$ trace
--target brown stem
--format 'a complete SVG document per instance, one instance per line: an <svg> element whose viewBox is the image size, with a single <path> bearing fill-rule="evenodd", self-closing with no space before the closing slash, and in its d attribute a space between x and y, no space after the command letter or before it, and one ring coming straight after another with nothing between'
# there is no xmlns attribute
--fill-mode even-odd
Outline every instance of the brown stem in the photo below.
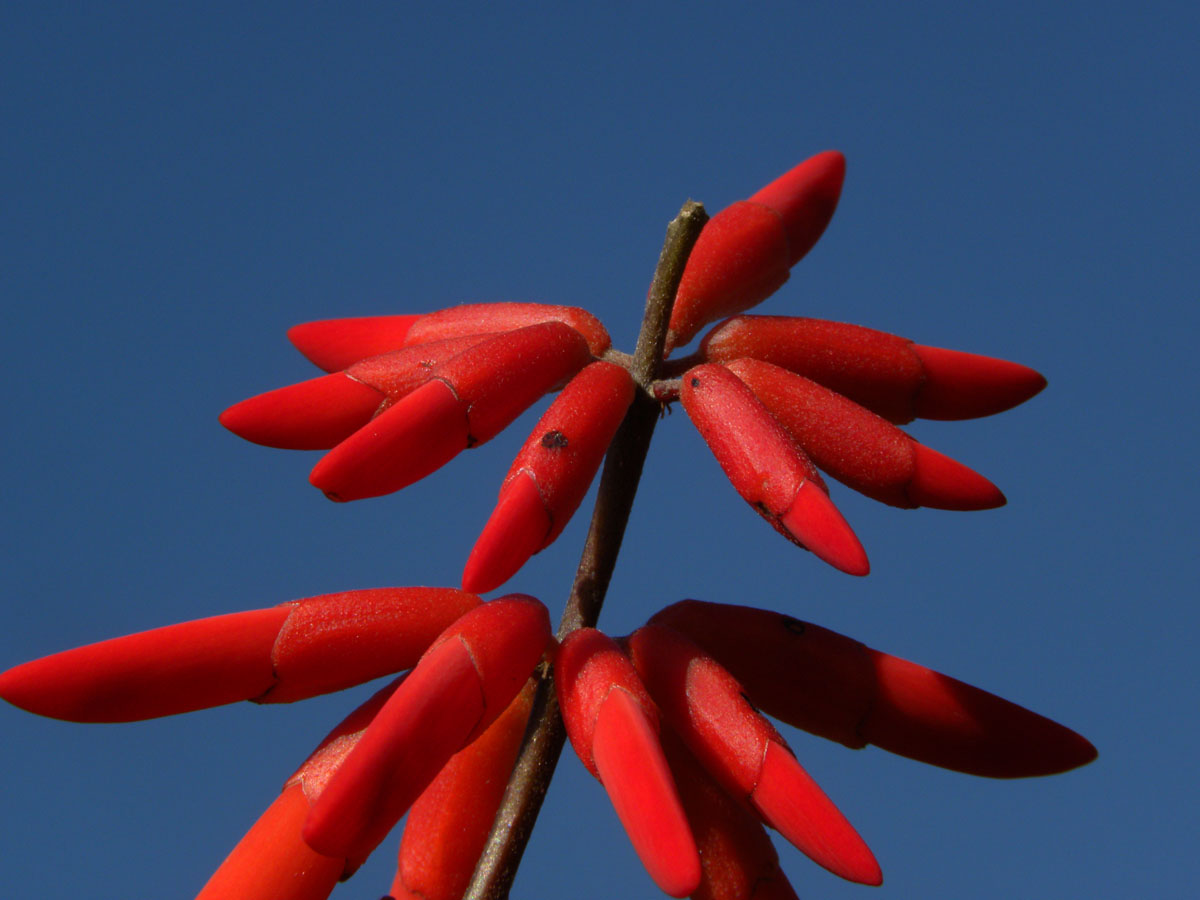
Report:
<svg viewBox="0 0 1200 900"><path fill-rule="evenodd" d="M640 388L607 453L592 520L570 596L557 633L559 641L578 628L595 626L614 569L660 407L648 390L660 366L670 312L686 260L708 216L701 205L689 200L670 224L652 283L630 371ZM507 898L565 741L565 730L558 709L550 666L543 666L524 743L484 850L463 900L501 900Z"/></svg>

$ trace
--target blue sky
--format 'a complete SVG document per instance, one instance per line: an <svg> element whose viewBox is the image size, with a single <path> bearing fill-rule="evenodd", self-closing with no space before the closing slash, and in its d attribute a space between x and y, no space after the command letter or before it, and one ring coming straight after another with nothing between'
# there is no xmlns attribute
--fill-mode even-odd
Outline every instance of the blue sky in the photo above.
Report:
<svg viewBox="0 0 1200 900"><path fill-rule="evenodd" d="M0 12L2 309L5 518L0 666L129 631L341 589L396 584L453 584L532 417L418 485L390 498L334 506L307 484L310 455L252 447L222 430L215 416L239 398L316 374L283 339L287 326L315 318L425 311L466 301L531 300L587 306L629 350L666 223L689 196L718 211L814 152L837 147L849 158L843 201L826 237L760 311L852 321L933 344L1015 359L1045 372L1051 386L1026 406L990 420L913 424L912 434L991 477L1010 498L1003 510L968 514L883 508L835 486L833 495L870 552L874 573L856 581L780 540L736 495L679 409L660 425L601 626L619 635L684 596L778 608L994 691L1080 730L1101 750L1097 763L1063 777L989 782L788 732L799 757L871 844L886 873L878 897L1189 896L1195 881L1196 741L1196 427L1198 18L1194 3L878 4L438 4L29 4ZM310 749L363 692L279 708L233 707L130 726L72 726L0 709L5 896L191 897ZM516 896L654 897L597 784L566 755L516 885ZM561 611L587 523L583 515L509 584ZM870 897L783 847L783 864L801 897ZM394 840L334 897L378 897L391 881Z"/></svg>

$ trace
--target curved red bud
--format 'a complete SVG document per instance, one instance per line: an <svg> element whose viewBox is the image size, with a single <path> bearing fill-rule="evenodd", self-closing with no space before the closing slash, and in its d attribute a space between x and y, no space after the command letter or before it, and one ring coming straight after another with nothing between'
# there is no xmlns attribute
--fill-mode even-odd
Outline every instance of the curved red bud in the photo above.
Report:
<svg viewBox="0 0 1200 900"><path fill-rule="evenodd" d="M1038 393L1047 382L1032 369L1002 360L916 345L908 339L855 325L808 318L746 315L726 320L705 337L700 347L703 357L713 362L730 362L744 356L777 365L810 379L850 399L894 423L903 424L918 416L935 419L964 419L993 414L1015 406Z"/></svg>
<svg viewBox="0 0 1200 900"><path fill-rule="evenodd" d="M1002 506L1006 498L991 482L961 464L922 445L878 415L815 382L777 366L754 359L739 359L727 364L798 443L817 466L850 487L874 499L903 508L922 506L955 510L977 510Z"/></svg>
<svg viewBox="0 0 1200 900"><path fill-rule="evenodd" d="M680 398L688 414L738 493L787 538L813 552L818 558L849 574L864 575L870 570L866 555L856 536L828 498L815 468L801 449L741 380L724 366L706 364L692 368L683 376Z"/></svg>
<svg viewBox="0 0 1200 900"><path fill-rule="evenodd" d="M594 315L579 307L522 302L499 302L479 304L468 304L448 308L421 316L406 334L405 345L415 345L444 339L491 332L506 332L538 324L555 321L568 325L585 338L592 355L601 357L611 345L610 337L602 324Z"/></svg>
<svg viewBox="0 0 1200 900"><path fill-rule="evenodd" d="M869 885L881 882L879 867L865 842L791 754L779 733L746 701L740 684L719 663L681 634L659 625L650 625L636 631L629 639L629 650L638 672L666 719L706 770L735 797L746 798L765 820L814 861L844 878Z"/></svg>
<svg viewBox="0 0 1200 900"><path fill-rule="evenodd" d="M512 595L478 607L457 620L426 652L419 663L387 701L314 802L303 829L304 840L321 854L345 857L352 868L365 859L452 756L481 733L504 711L528 678L550 639L549 620L545 607L532 598Z"/></svg>
<svg viewBox="0 0 1200 900"><path fill-rule="evenodd" d="M838 203L845 171L845 158L834 150L811 157L752 196L721 211L706 224L688 260L673 306L664 352L688 343L704 324L754 306L776 291L787 280L790 269L809 251L826 228Z"/></svg>
<svg viewBox="0 0 1200 900"><path fill-rule="evenodd" d="M702 878L692 900L796 900L796 895L779 867L778 855L760 820L716 783L670 729L664 729L661 736L663 749L674 776L685 811L698 848L702 867Z"/></svg>
<svg viewBox="0 0 1200 900"><path fill-rule="evenodd" d="M81 722L131 721L191 711L244 700L266 703L289 702L347 688L412 666L441 631L481 601L474 595L448 588L386 588L322 595L263 609L186 622L76 648L18 666L0 675L0 697L39 715Z"/></svg>
<svg viewBox="0 0 1200 900"><path fill-rule="evenodd" d="M219 417L220 423L237 436L256 444L283 449L310 450L331 448L369 422L385 402L385 398L379 391L340 372L298 383L251 397L228 408Z"/></svg>
<svg viewBox="0 0 1200 900"><path fill-rule="evenodd" d="M555 541L581 502L634 395L634 383L626 368L607 362L593 362L576 375L542 417L515 458L501 489L500 501L476 543L464 569L463 588L482 593L493 589L506 581L535 553Z"/></svg>
<svg viewBox="0 0 1200 900"><path fill-rule="evenodd" d="M491 439L555 384L582 368L590 358L586 342L576 331L559 322L548 322L488 338L432 368L429 380L336 447L314 467L309 481L334 500L347 501L386 494L400 489L435 471L463 450Z"/></svg>
<svg viewBox="0 0 1200 900"><path fill-rule="evenodd" d="M498 719L474 741L454 755L409 810L400 846L397 872L389 894L396 900L458 900L465 894L477 861L483 849L515 763L532 706L533 685L530 681Z"/></svg>
<svg viewBox="0 0 1200 900"><path fill-rule="evenodd" d="M1096 757L1096 750L1084 737L1034 712L933 670L871 649L846 636L779 613L748 607L686 600L661 610L651 620L687 635L726 667L742 684L754 703L766 713L790 724L857 749L871 742L881 748L935 765L989 777L1022 777L1051 774L1084 765Z"/></svg>
<svg viewBox="0 0 1200 900"><path fill-rule="evenodd" d="M417 314L348 318L314 321L293 326L288 332L288 338L299 351L314 364L328 372L337 372L345 369L357 361L401 348L412 325L423 316Z"/></svg>
<svg viewBox="0 0 1200 900"><path fill-rule="evenodd" d="M696 889L701 877L699 856L658 738L658 715L628 658L613 640L592 628L576 630L564 640L555 659L556 689L568 735L583 764L600 780L639 858L656 884L669 895L683 898Z"/></svg>

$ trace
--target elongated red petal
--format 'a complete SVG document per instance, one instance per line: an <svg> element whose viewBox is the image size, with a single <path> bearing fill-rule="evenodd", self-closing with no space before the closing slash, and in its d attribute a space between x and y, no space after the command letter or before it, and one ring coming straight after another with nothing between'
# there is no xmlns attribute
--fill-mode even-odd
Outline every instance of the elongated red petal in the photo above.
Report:
<svg viewBox="0 0 1200 900"><path fill-rule="evenodd" d="M303 830L304 840L321 854L346 857L349 867L356 867L389 831L452 756L486 729L507 707L525 683L550 639L548 612L536 599L519 595L511 595L480 606L460 618L435 641L412 672L394 692L316 798Z"/></svg>
<svg viewBox="0 0 1200 900"><path fill-rule="evenodd" d="M992 358L916 345L908 339L856 325L807 318L745 315L726 320L706 335L701 345L702 356L713 362L730 362L739 358L752 358L777 365L810 379L850 399L894 423L903 424L918 416L939 419L971 418L1000 412L1031 398L1045 386L1045 378L1027 367Z"/></svg>
<svg viewBox="0 0 1200 900"><path fill-rule="evenodd" d="M268 690L275 681L269 651L290 610L285 606L213 617L160 628L72 649L20 665L0 675L0 695L8 702L39 715L79 722L125 722L186 712L255 697Z"/></svg>
<svg viewBox="0 0 1200 900"><path fill-rule="evenodd" d="M575 376L544 414L513 462L502 486L500 500L466 563L463 584L466 589L482 592L495 588L512 576L530 556L549 545L561 532L581 502L632 399L635 385L624 367L605 362L593 362Z"/></svg>
<svg viewBox="0 0 1200 900"><path fill-rule="evenodd" d="M698 887L701 875L698 853L670 772L658 741L656 730L648 720L640 704L625 690L615 686L600 705L593 734L592 752L600 779L633 846L648 873L662 891L673 897L686 897Z"/></svg>
<svg viewBox="0 0 1200 900"><path fill-rule="evenodd" d="M744 803L737 802L715 782L669 728L664 728L660 737L663 749L673 774L699 852L702 869L701 883L691 897L696 900L795 900L796 895L780 869L777 852L758 818L749 811Z"/></svg>
<svg viewBox="0 0 1200 900"><path fill-rule="evenodd" d="M687 600L656 613L652 620L687 635L723 664L739 680L758 708L792 725L859 749L868 742L923 762L977 775L1008 778L1051 774L1084 765L1096 757L1096 750L1084 737L1044 717L987 692L917 664L867 648L856 640L783 614L747 607Z"/></svg>
<svg viewBox="0 0 1200 900"><path fill-rule="evenodd" d="M342 373L335 373L257 395L229 407L218 417L221 424L238 436L257 444L284 449L309 450L331 448L368 422L384 403L385 397L378 391Z"/></svg>
<svg viewBox="0 0 1200 900"><path fill-rule="evenodd" d="M865 575L869 569L865 552L851 529L825 495L820 477L799 446L758 400L750 389L724 366L706 364L692 368L683 376L680 394L683 406L738 493L785 536L814 553L817 557L850 574Z"/></svg>
<svg viewBox="0 0 1200 900"><path fill-rule="evenodd" d="M738 359L727 365L748 387L821 469L854 489L887 504L909 508L922 505L945 509L968 510L990 508L1004 504L1004 496L991 482L966 467L922 445L878 415L811 380L775 365L752 359Z"/></svg>
<svg viewBox="0 0 1200 900"><path fill-rule="evenodd" d="M423 316L418 314L348 318L314 321L293 326L288 332L288 338L305 357L327 372L337 372L345 369L357 361L401 348L412 325Z"/></svg>
<svg viewBox="0 0 1200 900"><path fill-rule="evenodd" d="M584 309L568 306L514 302L459 305L424 315L406 334L406 345L415 345L444 339L491 332L505 332L547 322L557 321L568 325L584 337L592 355L601 356L611 345L610 337L599 320Z"/></svg>
<svg viewBox="0 0 1200 900"><path fill-rule="evenodd" d="M434 379L424 384L335 447L312 470L309 481L334 501L348 501L383 495L399 490L435 471L468 446L470 434L465 406L445 381Z"/></svg>
<svg viewBox="0 0 1200 900"><path fill-rule="evenodd" d="M444 642L428 654L391 697L335 773L313 805L303 828L304 841L319 853L357 863L386 835L450 757L465 744L467 737L484 713L484 697L469 651L460 640Z"/></svg>
<svg viewBox="0 0 1200 900"><path fill-rule="evenodd" d="M523 471L504 483L496 508L475 544L464 568L463 589L481 593L491 591L512 577L531 556L541 548L553 524L531 473Z"/></svg>
<svg viewBox="0 0 1200 900"><path fill-rule="evenodd" d="M684 636L660 625L647 625L629 637L629 650L639 673L668 722L708 772L734 796L748 799L766 820L811 859L843 878L876 885L881 878L879 868L866 844L832 802L792 756L781 736L747 701L737 680L712 658Z"/></svg>
<svg viewBox="0 0 1200 900"><path fill-rule="evenodd" d="M858 729L867 740L886 750L946 768L988 777L1009 778L1053 774L1086 764L1098 756L1094 746L1082 736L1053 721L992 694L912 662L869 649L877 686L874 703Z"/></svg>
<svg viewBox="0 0 1200 900"><path fill-rule="evenodd" d="M460 617L481 604L479 596L452 588L405 587L353 591L324 595L294 602L269 655L277 682L269 691L253 699L262 703L289 702L343 689L414 666L433 641Z"/></svg>
<svg viewBox="0 0 1200 900"><path fill-rule="evenodd" d="M284 790L237 845L199 893L196 900L325 900L343 875L344 859L319 855L302 840L299 832L310 808L301 787L294 783Z"/></svg>
<svg viewBox="0 0 1200 900"><path fill-rule="evenodd" d="M836 151L826 151L807 160L749 197L719 212L706 225L689 258L675 300L666 341L666 353L689 342L704 324L752 307L776 291L788 278L789 270L812 248L830 221L837 204L845 174L845 158Z"/></svg>
<svg viewBox="0 0 1200 900"><path fill-rule="evenodd" d="M519 750L532 705L533 685L530 681L498 719L474 741L453 756L408 812L400 847L397 872L390 893L395 900L459 900L464 894L485 844Z"/></svg>

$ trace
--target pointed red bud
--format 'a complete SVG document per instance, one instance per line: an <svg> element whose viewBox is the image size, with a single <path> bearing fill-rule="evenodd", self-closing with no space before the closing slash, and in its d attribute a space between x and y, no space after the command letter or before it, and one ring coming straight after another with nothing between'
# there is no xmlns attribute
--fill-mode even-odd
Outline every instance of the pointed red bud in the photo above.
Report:
<svg viewBox="0 0 1200 900"><path fill-rule="evenodd" d="M595 361L576 375L542 417L516 457L501 488L500 501L472 550L463 573L464 588L482 593L502 585L535 553L555 541L581 502L634 395L634 383L626 368L611 363Z"/></svg>
<svg viewBox="0 0 1200 900"><path fill-rule="evenodd" d="M532 303L499 302L479 304L468 304L448 308L421 316L406 334L406 346L445 339L489 332L506 332L538 324L555 321L568 325L585 338L592 356L602 356L612 343L601 321L585 310L577 307Z"/></svg>
<svg viewBox="0 0 1200 900"><path fill-rule="evenodd" d="M0 675L0 697L39 715L81 722L131 721L191 711L237 701L288 702L348 687L412 666L427 646L460 614L480 603L478 597L451 588L399 588L355 591L319 596L260 610L230 614L173 625L65 651L18 666Z"/></svg>
<svg viewBox="0 0 1200 900"><path fill-rule="evenodd" d="M848 637L779 613L747 607L687 600L656 613L652 620L687 635L725 666L745 688L752 701L765 712L795 726L859 749L869 742L896 753L938 766L989 777L1022 777L1051 774L1084 765L1096 757L1095 747L1077 733L1011 702L914 663L870 649Z"/></svg>
<svg viewBox="0 0 1200 900"><path fill-rule="evenodd" d="M862 883L877 884L882 880L879 867L864 841L795 759L779 734L745 699L741 685L720 664L685 637L663 626L650 625L638 630L629 639L630 653L638 672L668 722L708 772L734 796L747 799L763 818L810 858L841 877Z"/></svg>
<svg viewBox="0 0 1200 900"><path fill-rule="evenodd" d="M396 900L459 900L465 893L479 857L482 852L517 756L532 706L533 685L530 681L498 719L472 743L454 755L412 806L406 820L399 853L397 873L389 894Z"/></svg>
<svg viewBox="0 0 1200 900"><path fill-rule="evenodd" d="M250 397L228 408L219 417L220 423L239 437L257 444L283 449L310 450L331 448L371 420L386 399L379 391L341 373L334 373Z"/></svg>
<svg viewBox="0 0 1200 900"><path fill-rule="evenodd" d="M551 637L546 608L529 596L511 595L481 606L466 614L442 634L387 702L335 772L313 806L303 829L304 840L321 854L345 857L351 866L359 864L397 822L450 758L489 726L511 702L530 675Z"/></svg>
<svg viewBox="0 0 1200 900"><path fill-rule="evenodd" d="M658 714L629 660L613 640L591 628L574 631L562 644L555 661L557 695L571 743L585 766L601 781L639 858L659 888L672 896L685 897L697 888L701 875L699 856L658 738Z"/></svg>
<svg viewBox="0 0 1200 900"><path fill-rule="evenodd" d="M789 271L814 245L832 218L840 194L845 171L845 158L833 150L812 157L751 196L721 211L706 224L688 260L673 306L664 353L688 343L706 323L751 308L775 292L788 279Z"/></svg>
<svg viewBox="0 0 1200 900"><path fill-rule="evenodd" d="M327 372L338 372L363 359L396 350L404 346L407 332L422 315L392 315L322 320L294 325L288 332L288 338L305 357Z"/></svg>
<svg viewBox="0 0 1200 900"><path fill-rule="evenodd" d="M488 441L554 385L578 371L591 359L585 341L576 331L559 322L548 322L488 338L431 369L429 380L336 447L314 467L309 480L332 499L346 501L387 494L400 489L435 471L464 449Z"/></svg>
<svg viewBox="0 0 1200 900"><path fill-rule="evenodd" d="M749 358L729 362L728 367L745 383L819 468L856 490L879 501L903 508L922 506L956 510L979 510L1003 505L1005 497L990 481L951 459L920 444L886 420L841 395L777 366Z"/></svg>
<svg viewBox="0 0 1200 900"><path fill-rule="evenodd" d="M680 395L683 406L738 493L784 535L841 571L863 576L870 570L866 555L856 536L829 499L816 469L795 441L738 377L721 365L707 364L692 368L683 375Z"/></svg>
<svg viewBox="0 0 1200 900"><path fill-rule="evenodd" d="M699 851L703 872L700 885L692 896L694 900L733 900L740 897L755 900L796 900L796 895L779 867L778 855L760 820L748 810L745 804L736 802L703 768L670 729L664 729L661 736L663 749L672 771Z"/></svg>
<svg viewBox="0 0 1200 900"><path fill-rule="evenodd" d="M845 396L894 423L902 424L918 417L937 419L965 419L997 413L1027 400L1045 387L1045 378L1025 366L993 358L915 345L908 339L855 325L805 318L746 315L734 317L716 327L701 343L701 353L712 362L727 362L747 356L788 369Z"/></svg>

